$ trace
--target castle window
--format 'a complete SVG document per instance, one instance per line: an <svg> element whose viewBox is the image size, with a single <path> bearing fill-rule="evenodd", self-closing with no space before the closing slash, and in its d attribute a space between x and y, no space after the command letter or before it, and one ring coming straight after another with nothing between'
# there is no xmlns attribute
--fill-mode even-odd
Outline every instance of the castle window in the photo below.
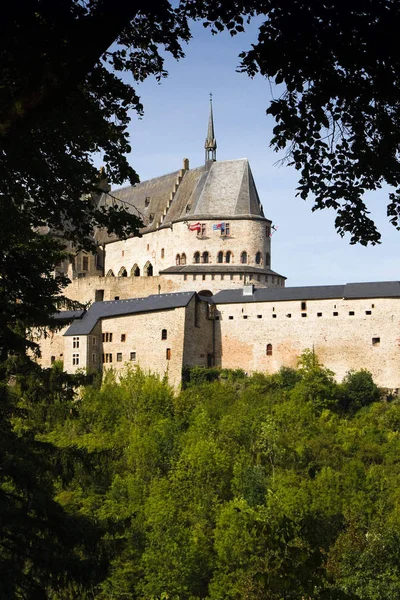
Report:
<svg viewBox="0 0 400 600"><path fill-rule="evenodd" d="M133 351L131 352L130 353L130 360L132 361L136 361L136 353L137 352Z"/></svg>
<svg viewBox="0 0 400 600"><path fill-rule="evenodd" d="M97 353L93 353L92 356L92 363L96 364L98 360L98 356Z"/></svg>
<svg viewBox="0 0 400 600"><path fill-rule="evenodd" d="M247 264L247 253L248 252L244 251L241 253L240 260L241 264Z"/></svg>
<svg viewBox="0 0 400 600"><path fill-rule="evenodd" d="M274 314L272 314L272 318L277 318L277 316L274 312Z"/></svg>
<svg viewBox="0 0 400 600"><path fill-rule="evenodd" d="M193 263L198 264L196 263L200 263L200 252L195 252L193 258Z"/></svg>
<svg viewBox="0 0 400 600"><path fill-rule="evenodd" d="M121 268L118 274L119 277L127 277L127 272L125 267L121 267Z"/></svg>
<svg viewBox="0 0 400 600"><path fill-rule="evenodd" d="M301 317L305 318L306 316L307 318L307 313L301 313Z"/></svg>
<svg viewBox="0 0 400 600"><path fill-rule="evenodd" d="M266 355L268 356L272 356L273 352L272 344L267 344L266 347Z"/></svg>
<svg viewBox="0 0 400 600"><path fill-rule="evenodd" d="M317 317L322 317L322 312L318 312L317 315Z"/></svg>
<svg viewBox="0 0 400 600"><path fill-rule="evenodd" d="M201 236L205 236L206 234L206 223L201 223L201 227L200 234Z"/></svg>
<svg viewBox="0 0 400 600"><path fill-rule="evenodd" d="M186 254L184 253L182 253L181 258L181 263L182 265L186 265Z"/></svg>
<svg viewBox="0 0 400 600"><path fill-rule="evenodd" d="M372 314L370 310L366 310L365 313L367 315L371 315Z"/></svg>
<svg viewBox="0 0 400 600"><path fill-rule="evenodd" d="M106 332L102 334L102 339L103 343L106 342L112 342L112 333L111 333Z"/></svg>
<svg viewBox="0 0 400 600"><path fill-rule="evenodd" d="M225 226L223 230L221 227L221 235L229 236L230 234L230 223L225 223Z"/></svg>
<svg viewBox="0 0 400 600"><path fill-rule="evenodd" d="M118 352L116 356L117 363L118 362L122 362L122 352Z"/></svg>
<svg viewBox="0 0 400 600"><path fill-rule="evenodd" d="M100 289L96 290L95 291L95 302L102 301L104 300L104 290Z"/></svg>
<svg viewBox="0 0 400 600"><path fill-rule="evenodd" d="M223 261L223 252L221 251L219 251L217 255L217 261L218 263L222 263Z"/></svg>
<svg viewBox="0 0 400 600"><path fill-rule="evenodd" d="M354 316L355 312L353 311L349 311L349 316Z"/></svg>
<svg viewBox="0 0 400 600"><path fill-rule="evenodd" d="M166 350L166 360L170 360L171 358L171 350L172 349L168 348Z"/></svg>
<svg viewBox="0 0 400 600"><path fill-rule="evenodd" d="M111 268L107 273L106 276L109 277L114 277L114 274Z"/></svg>
<svg viewBox="0 0 400 600"><path fill-rule="evenodd" d="M378 346L380 343L380 339L379 337L376 337L372 338L372 345L374 346Z"/></svg>
<svg viewBox="0 0 400 600"><path fill-rule="evenodd" d="M220 277L221 281L224 280L224 274L220 274L222 275Z"/></svg>
<svg viewBox="0 0 400 600"><path fill-rule="evenodd" d="M290 313L286 314L287 319L288 318L292 318L290 317L292 316L291 313Z"/></svg>
<svg viewBox="0 0 400 600"><path fill-rule="evenodd" d="M333 316L338 316L338 312L333 312Z"/></svg>
<svg viewBox="0 0 400 600"><path fill-rule="evenodd" d="M112 363L112 355L111 353L107 353L102 355L103 363Z"/></svg>
<svg viewBox="0 0 400 600"><path fill-rule="evenodd" d="M206 280L206 275L204 274L202 274L202 279L203 281Z"/></svg>
<svg viewBox="0 0 400 600"><path fill-rule="evenodd" d="M266 236L269 237L271 236L271 232L270 225L266 225Z"/></svg>
<svg viewBox="0 0 400 600"><path fill-rule="evenodd" d="M121 253L121 257L124 257L124 250L122 250Z"/></svg>
<svg viewBox="0 0 400 600"><path fill-rule="evenodd" d="M56 359L56 358L55 356L51 356L50 363L51 361L51 365L53 365Z"/></svg>
<svg viewBox="0 0 400 600"><path fill-rule="evenodd" d="M72 356L72 362L73 366L78 366L80 361L80 355L78 353L74 353Z"/></svg>
<svg viewBox="0 0 400 600"><path fill-rule="evenodd" d="M301 310L303 310L303 311L307 309L307 305L305 301L301 302Z"/></svg>
<svg viewBox="0 0 400 600"><path fill-rule="evenodd" d="M232 316L227 317L230 319L228 320L233 320L234 317Z"/></svg>
<svg viewBox="0 0 400 600"><path fill-rule="evenodd" d="M243 315L243 319L248 319L248 315Z"/></svg>
<svg viewBox="0 0 400 600"><path fill-rule="evenodd" d="M125 342L126 340L126 334L121 334L121 342Z"/></svg>
<svg viewBox="0 0 400 600"><path fill-rule="evenodd" d="M371 308L374 308L376 306L373 304L371 304Z"/></svg>
<svg viewBox="0 0 400 600"><path fill-rule="evenodd" d="M152 264L148 261L145 266L144 268L144 272L147 277L149 277L153 276L153 268Z"/></svg>
<svg viewBox="0 0 400 600"><path fill-rule="evenodd" d="M226 263L230 263L231 261L232 254L231 251L227 251L226 253L225 260Z"/></svg>
<svg viewBox="0 0 400 600"><path fill-rule="evenodd" d="M73 348L79 348L80 338L78 337L73 337Z"/></svg>
<svg viewBox="0 0 400 600"><path fill-rule="evenodd" d="M177 254L176 257L176 264L178 267L181 263L181 258L179 254Z"/></svg>
<svg viewBox="0 0 400 600"><path fill-rule="evenodd" d="M260 319L262 318L262 315L257 315L257 318Z"/></svg>
<svg viewBox="0 0 400 600"><path fill-rule="evenodd" d="M161 259L165 258L164 257L164 248L162 248L161 251Z"/></svg>
<svg viewBox="0 0 400 600"><path fill-rule="evenodd" d="M205 252L203 252L202 258L202 262L205 263L209 263L209 254L206 250Z"/></svg>
<svg viewBox="0 0 400 600"><path fill-rule="evenodd" d="M163 329L161 334L161 338L162 340L166 340L167 338L167 330L165 329Z"/></svg>
<svg viewBox="0 0 400 600"><path fill-rule="evenodd" d="M115 296L114 299L116 301L117 301L121 298L119 296Z"/></svg>
<svg viewBox="0 0 400 600"><path fill-rule="evenodd" d="M147 251L149 251L149 249L150 245L148 243L146 249L147 247Z"/></svg>
<svg viewBox="0 0 400 600"><path fill-rule="evenodd" d="M83 256L82 259L82 270L84 271L88 271L88 256Z"/></svg>
<svg viewBox="0 0 400 600"><path fill-rule="evenodd" d="M187 279L187 274L184 274L183 278L185 282Z"/></svg>
<svg viewBox="0 0 400 600"><path fill-rule="evenodd" d="M265 261L267 269L268 268L270 268L271 260L270 253L268 252L267 251Z"/></svg>
<svg viewBox="0 0 400 600"><path fill-rule="evenodd" d="M259 265L260 263L261 265L261 252L257 252L255 256L255 263Z"/></svg>
<svg viewBox="0 0 400 600"><path fill-rule="evenodd" d="M147 196L145 199L145 207L148 207L150 203L150 197Z"/></svg>

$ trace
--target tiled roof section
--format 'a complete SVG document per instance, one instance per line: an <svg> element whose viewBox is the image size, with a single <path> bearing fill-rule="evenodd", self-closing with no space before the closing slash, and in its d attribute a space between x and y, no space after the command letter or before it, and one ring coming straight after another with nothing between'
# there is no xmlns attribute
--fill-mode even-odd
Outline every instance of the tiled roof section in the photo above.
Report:
<svg viewBox="0 0 400 600"><path fill-rule="evenodd" d="M95 302L88 310L82 319L77 320L73 322L64 335L66 336L79 335L88 335L92 331L99 319L113 317L117 317L132 314L144 313L186 307L195 294L195 292L182 292L178 293L153 295L143 298L113 301Z"/></svg>
<svg viewBox="0 0 400 600"><path fill-rule="evenodd" d="M168 224L182 217L190 217L197 200L196 196L200 193L205 180L207 177L207 173L204 166L186 171L176 193L165 218L164 224Z"/></svg>
<svg viewBox="0 0 400 600"><path fill-rule="evenodd" d="M63 320L67 321L69 320L82 318L86 311L84 310L71 310L67 311L61 311L51 316L55 320Z"/></svg>
<svg viewBox="0 0 400 600"><path fill-rule="evenodd" d="M298 287L274 288L255 288L253 294L249 295L243 295L243 289L227 290L223 290L214 295L212 299L213 303L218 304L225 304L249 302L259 302L282 301L345 298L343 299L359 298L400 297L400 282L389 282L353 283L342 285L314 286Z"/></svg>
<svg viewBox="0 0 400 600"><path fill-rule="evenodd" d="M208 171L204 166L184 171L178 171L134 185L111 191L111 195L102 194L99 201L99 207L112 205L119 202L130 212L145 217L145 226L140 233L150 232L161 226L167 226L175 221L190 218L218 219L249 216L264 217L263 211L247 158L213 163ZM109 236L105 230L98 230L95 235L96 241L101 244L117 240L116 236ZM151 222L150 215L155 215Z"/></svg>
<svg viewBox="0 0 400 600"><path fill-rule="evenodd" d="M112 191L110 195L103 193L99 201L99 206L109 206L116 202L121 201L122 206L135 215L144 216L145 227L140 231L144 233L155 230L160 223L168 206L169 201L178 177L179 171L148 180L133 186L129 186ZM96 238L98 242L102 243L115 240L115 237L107 236L106 232L102 231L97 231ZM154 219L150 222L150 215L154 215Z"/></svg>
<svg viewBox="0 0 400 600"><path fill-rule="evenodd" d="M262 269L245 265L231 265L224 263L215 265L211 264L197 264L172 266L161 271L160 274L208 273L220 273L227 274L246 273L277 276L285 279L287 278L269 269Z"/></svg>
<svg viewBox="0 0 400 600"><path fill-rule="evenodd" d="M192 213L197 218L204 218L252 215L260 217L264 216L247 158L228 161L214 162L209 170L208 175Z"/></svg>

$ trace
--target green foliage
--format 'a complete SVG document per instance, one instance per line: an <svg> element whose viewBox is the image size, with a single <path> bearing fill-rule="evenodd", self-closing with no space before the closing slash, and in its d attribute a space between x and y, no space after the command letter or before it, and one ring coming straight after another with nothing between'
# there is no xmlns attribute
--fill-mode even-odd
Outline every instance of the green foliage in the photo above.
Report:
<svg viewBox="0 0 400 600"><path fill-rule="evenodd" d="M284 370L273 376L230 377L189 387L175 397L165 382L134 369L128 371L117 381L114 373L108 371L101 387L85 386L78 401L72 399L73 411L56 412L40 431L43 440L76 457L56 483L56 499L67 513L93 521L103 533L95 548L99 556L106 558L110 568L102 572L102 581L91 589L97 600L142 598L192 600L312 598L318 599L393 600L399 592L398 536L400 521L398 512L400 404L375 402L344 414L331 399L340 399L343 386L336 383L310 350L301 356L299 370Z"/></svg>
<svg viewBox="0 0 400 600"><path fill-rule="evenodd" d="M342 383L342 394L343 392L342 405L345 411L355 411L361 408L379 400L381 393L379 389L373 381L371 373L365 370L362 370L357 372L351 371L347 374Z"/></svg>

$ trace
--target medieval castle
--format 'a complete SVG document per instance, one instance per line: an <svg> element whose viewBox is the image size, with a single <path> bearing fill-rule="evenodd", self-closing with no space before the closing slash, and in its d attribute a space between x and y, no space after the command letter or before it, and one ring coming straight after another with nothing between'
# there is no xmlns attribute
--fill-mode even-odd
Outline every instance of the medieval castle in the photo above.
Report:
<svg viewBox="0 0 400 600"><path fill-rule="evenodd" d="M108 188L97 200L100 204L117 203L141 216L143 223L142 236L120 240L100 230L94 232L98 253L91 255L82 251L56 268L67 274L72 282L67 289L68 298L92 303L86 311L62 312L56 317L69 323L57 333L40 341L43 367L61 358L67 373L82 369L124 368L127 362L168 377L171 384L178 388L184 366L216 366L274 373L282 366L295 366L299 355L305 348L314 348L321 361L341 379L350 369L369 369L378 385L391 389L400 389L400 282L389 282L285 288L285 277L271 269L272 223L264 214L248 161L243 159L218 162L211 103L203 166L191 169L187 158L179 171L111 192Z"/></svg>

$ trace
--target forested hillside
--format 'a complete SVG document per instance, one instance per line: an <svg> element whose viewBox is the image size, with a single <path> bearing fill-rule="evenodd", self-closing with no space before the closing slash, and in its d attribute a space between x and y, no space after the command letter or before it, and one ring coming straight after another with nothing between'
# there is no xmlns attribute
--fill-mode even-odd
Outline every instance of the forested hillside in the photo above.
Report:
<svg viewBox="0 0 400 600"><path fill-rule="evenodd" d="M102 382L84 387L78 400L56 366L49 374L46 390L32 378L20 388L20 412L12 417L13 435L29 430L39 443L53 448L52 484L58 513L70 523L71 556L64 559L81 564L81 576L67 578L43 577L40 570L31 570L35 557L21 565L21 574L30 573L47 599L141 599L245 599L358 598L364 600L398 599L400 590L400 463L400 402L382 396L367 372L352 373L339 386L310 351L302 357L297 371L285 369L273 376L223 372L217 381L199 381L217 376L215 372L195 371L186 390L175 396L166 382L136 370L128 372L119 383L110 371ZM13 582L15 597L25 597L17 580Z"/></svg>

